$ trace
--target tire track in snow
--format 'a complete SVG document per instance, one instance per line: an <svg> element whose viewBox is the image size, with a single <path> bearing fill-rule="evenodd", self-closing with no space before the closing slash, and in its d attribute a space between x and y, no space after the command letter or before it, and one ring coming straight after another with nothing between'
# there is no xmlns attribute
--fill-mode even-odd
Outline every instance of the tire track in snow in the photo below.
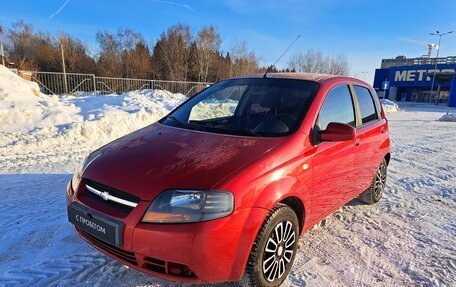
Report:
<svg viewBox="0 0 456 287"><path fill-rule="evenodd" d="M16 269L5 272L0 278L1 286L55 286L64 284L66 280L71 279L70 281L77 282L83 282L90 276L93 269L102 268L106 263L106 259L100 254L90 254L88 255L76 255L69 258L61 259L52 259L21 269Z"/></svg>

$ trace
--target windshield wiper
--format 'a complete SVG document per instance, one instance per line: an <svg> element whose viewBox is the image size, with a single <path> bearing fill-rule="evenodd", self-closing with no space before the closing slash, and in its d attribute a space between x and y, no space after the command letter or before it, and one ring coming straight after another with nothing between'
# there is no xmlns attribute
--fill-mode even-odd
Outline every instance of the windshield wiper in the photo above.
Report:
<svg viewBox="0 0 456 287"><path fill-rule="evenodd" d="M167 116L166 119L170 119L176 122L180 125L182 126L186 126L188 125L184 122L183 122L177 118L173 115L172 116L171 114Z"/></svg>
<svg viewBox="0 0 456 287"><path fill-rule="evenodd" d="M261 135L253 131L248 129L238 128L232 128L229 130L231 130L243 133L244 135L248 135L257 137L261 137Z"/></svg>
<svg viewBox="0 0 456 287"><path fill-rule="evenodd" d="M220 121L214 120L189 120L190 125L191 124L195 124L200 125L213 127L216 126L224 125L224 123Z"/></svg>
<svg viewBox="0 0 456 287"><path fill-rule="evenodd" d="M195 124L196 125L199 126L212 128L220 130L230 131L240 135L247 135L251 136L260 137L261 135L251 130L237 127L221 121L209 119L210 120L190 120L189 123L185 123L179 120L175 117L172 115L170 115L166 118L170 118L178 123L187 127L191 127L195 128Z"/></svg>
<svg viewBox="0 0 456 287"><path fill-rule="evenodd" d="M223 129L229 130L232 131L237 132L240 134L252 136L259 137L261 137L261 135L251 130L242 128L227 124L223 124Z"/></svg>

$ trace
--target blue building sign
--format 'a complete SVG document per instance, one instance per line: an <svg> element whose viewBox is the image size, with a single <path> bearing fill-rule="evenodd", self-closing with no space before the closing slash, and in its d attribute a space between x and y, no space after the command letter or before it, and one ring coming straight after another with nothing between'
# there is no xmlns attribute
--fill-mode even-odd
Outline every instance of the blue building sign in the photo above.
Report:
<svg viewBox="0 0 456 287"><path fill-rule="evenodd" d="M373 88L382 93L383 96L392 100L401 101L430 101L435 98L440 84L440 98L442 102L449 102L451 106L456 106L456 84L455 75L450 75L456 72L456 62L449 64L441 64L437 65L436 73L443 73L449 75L448 80L443 82L435 81L432 96L431 92L432 79L434 71L434 64L391 66L387 68L376 69Z"/></svg>

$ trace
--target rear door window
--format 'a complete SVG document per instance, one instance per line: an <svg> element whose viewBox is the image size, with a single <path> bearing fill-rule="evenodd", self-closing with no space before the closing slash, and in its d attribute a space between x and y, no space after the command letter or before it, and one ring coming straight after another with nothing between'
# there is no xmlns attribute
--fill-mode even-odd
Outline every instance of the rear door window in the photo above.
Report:
<svg viewBox="0 0 456 287"><path fill-rule="evenodd" d="M362 124L365 124L374 121L378 119L378 115L375 106L373 98L370 92L367 88L360 86L356 86L355 84L354 88L357 98L360 111Z"/></svg>
<svg viewBox="0 0 456 287"><path fill-rule="evenodd" d="M348 85L342 85L334 88L329 92L327 96L319 114L319 124L320 130L325 130L330 122L344 123L355 127L355 117L352 97Z"/></svg>

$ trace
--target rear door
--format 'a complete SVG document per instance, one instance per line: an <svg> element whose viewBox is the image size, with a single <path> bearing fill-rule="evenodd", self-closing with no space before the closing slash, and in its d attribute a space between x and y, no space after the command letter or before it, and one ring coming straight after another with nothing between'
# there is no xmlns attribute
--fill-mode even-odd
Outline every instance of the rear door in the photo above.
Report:
<svg viewBox="0 0 456 287"><path fill-rule="evenodd" d="M375 173L381 162L383 156L381 153L380 147L384 141L386 136L386 120L381 118L381 108L377 95L373 94L370 89L362 85L354 84L352 87L352 91L355 96L355 106L358 117L357 126L357 139L359 142L359 149L356 151L355 162L357 170L357 177L354 184L353 197L369 188Z"/></svg>
<svg viewBox="0 0 456 287"><path fill-rule="evenodd" d="M314 184L311 208L311 220L319 219L329 213L345 199L347 194L353 190L355 171L354 160L357 147L354 140L349 141L329 142L319 142L317 138L314 139L315 154L313 158ZM338 122L356 126L355 116L354 103L348 84L344 84L335 87L329 91L321 108L319 114L315 127L316 136L320 130L324 130L330 122Z"/></svg>

